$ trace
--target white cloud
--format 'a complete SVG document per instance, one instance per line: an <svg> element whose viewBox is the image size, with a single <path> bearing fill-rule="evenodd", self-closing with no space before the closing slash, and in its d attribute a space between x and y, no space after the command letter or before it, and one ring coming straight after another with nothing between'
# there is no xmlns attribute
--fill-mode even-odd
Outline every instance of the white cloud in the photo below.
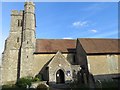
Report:
<svg viewBox="0 0 120 90"><path fill-rule="evenodd" d="M74 39L70 37L69 37L65 37L62 39Z"/></svg>
<svg viewBox="0 0 120 90"><path fill-rule="evenodd" d="M89 31L91 31L91 32L95 33L99 32L97 30L93 29Z"/></svg>
<svg viewBox="0 0 120 90"><path fill-rule="evenodd" d="M77 22L73 22L72 25L73 26L77 28L79 28L87 25L89 23L86 21L75 21Z"/></svg>

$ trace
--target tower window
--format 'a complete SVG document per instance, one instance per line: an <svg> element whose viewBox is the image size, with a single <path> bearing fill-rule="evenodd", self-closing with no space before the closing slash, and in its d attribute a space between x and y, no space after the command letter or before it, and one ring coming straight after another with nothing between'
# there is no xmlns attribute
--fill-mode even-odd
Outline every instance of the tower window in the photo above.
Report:
<svg viewBox="0 0 120 90"><path fill-rule="evenodd" d="M20 24L22 27L23 21L22 19Z"/></svg>
<svg viewBox="0 0 120 90"><path fill-rule="evenodd" d="M19 24L19 19L18 22L18 27L20 23Z"/></svg>
<svg viewBox="0 0 120 90"><path fill-rule="evenodd" d="M19 41L19 36L17 39L17 44Z"/></svg>
<svg viewBox="0 0 120 90"><path fill-rule="evenodd" d="M21 27L22 25L22 20L18 20L18 27Z"/></svg>

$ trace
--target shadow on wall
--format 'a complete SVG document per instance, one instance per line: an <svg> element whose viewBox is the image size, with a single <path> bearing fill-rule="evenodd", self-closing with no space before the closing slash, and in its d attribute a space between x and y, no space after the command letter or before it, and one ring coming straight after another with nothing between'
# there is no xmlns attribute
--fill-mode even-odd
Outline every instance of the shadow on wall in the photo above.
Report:
<svg viewBox="0 0 120 90"><path fill-rule="evenodd" d="M90 82L94 84L95 82L94 77L88 70L83 67L81 67L81 69L77 74L77 79L79 83L86 84L90 83Z"/></svg>
<svg viewBox="0 0 120 90"><path fill-rule="evenodd" d="M17 80L21 79L20 78L21 65L21 45L18 53L18 57L17 70Z"/></svg>
<svg viewBox="0 0 120 90"><path fill-rule="evenodd" d="M118 74L108 74L98 75L94 75L95 80L99 80L102 81L107 80L105 81L114 80L120 80L120 73Z"/></svg>
<svg viewBox="0 0 120 90"><path fill-rule="evenodd" d="M76 49L72 49L68 48L68 50L67 48L68 52L73 53L75 53Z"/></svg>
<svg viewBox="0 0 120 90"><path fill-rule="evenodd" d="M77 49L67 49L69 53L69 55L68 53L66 58L69 62L69 63L73 65L76 64L75 51Z"/></svg>
<svg viewBox="0 0 120 90"><path fill-rule="evenodd" d="M109 88L113 90L119 90L120 88L119 84L120 86L120 74L106 74L104 75L97 75L93 76L95 77L95 80L96 88Z"/></svg>
<svg viewBox="0 0 120 90"><path fill-rule="evenodd" d="M87 69L83 66L81 66L81 70L79 72L78 70L77 77L77 83L78 83L82 85L87 85L91 88L95 88L95 81L94 76L87 70L89 69Z"/></svg>

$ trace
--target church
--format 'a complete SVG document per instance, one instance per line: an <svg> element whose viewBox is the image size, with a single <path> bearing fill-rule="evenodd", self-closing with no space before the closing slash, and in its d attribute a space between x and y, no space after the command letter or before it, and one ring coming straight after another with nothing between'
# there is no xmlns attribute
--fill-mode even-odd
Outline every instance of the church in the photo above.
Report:
<svg viewBox="0 0 120 90"><path fill-rule="evenodd" d="M120 48L118 45L119 39L91 38L66 39L37 39L36 36L36 23L35 8L35 4L32 2L25 2L24 6L24 10L19 11L15 10L14 9L11 13L11 21L10 32L8 37L5 42L5 45L4 50L2 56L2 76L1 80L3 84L9 83L10 82L14 82L23 77L30 76L35 77L36 75L41 74L44 81L55 84L68 83L69 83L78 79L78 74L82 76L81 81L84 83L88 83L92 80L90 76L91 75L93 76L95 80L100 80L117 78L118 77L120 72L118 69L120 65L117 64L120 63L120 61L118 57L120 56Z"/></svg>

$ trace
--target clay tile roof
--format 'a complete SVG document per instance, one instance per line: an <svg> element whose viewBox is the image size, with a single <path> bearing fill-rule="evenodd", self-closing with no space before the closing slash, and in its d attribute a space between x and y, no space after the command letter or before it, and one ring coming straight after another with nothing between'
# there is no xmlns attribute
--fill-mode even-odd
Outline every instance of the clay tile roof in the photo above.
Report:
<svg viewBox="0 0 120 90"><path fill-rule="evenodd" d="M83 48L86 52L87 54L102 53L110 53L108 54L112 53L110 54L116 53L120 53L120 47L117 45L119 45L118 42L120 42L120 38L119 40L117 39L103 39L87 38L81 38L83 39L78 39ZM35 53L56 53L57 51L61 51L63 53L74 53L76 50L75 51L76 47L76 40L62 39L37 39L36 42L36 48Z"/></svg>
<svg viewBox="0 0 120 90"><path fill-rule="evenodd" d="M99 39L88 38L84 39L78 39L82 46L86 52L87 54L94 53L120 53L120 48L118 42L120 42L120 39Z"/></svg>
<svg viewBox="0 0 120 90"><path fill-rule="evenodd" d="M57 51L66 52L75 52L76 44L76 40L62 39L37 39L36 42L36 48L35 53L56 53Z"/></svg>

